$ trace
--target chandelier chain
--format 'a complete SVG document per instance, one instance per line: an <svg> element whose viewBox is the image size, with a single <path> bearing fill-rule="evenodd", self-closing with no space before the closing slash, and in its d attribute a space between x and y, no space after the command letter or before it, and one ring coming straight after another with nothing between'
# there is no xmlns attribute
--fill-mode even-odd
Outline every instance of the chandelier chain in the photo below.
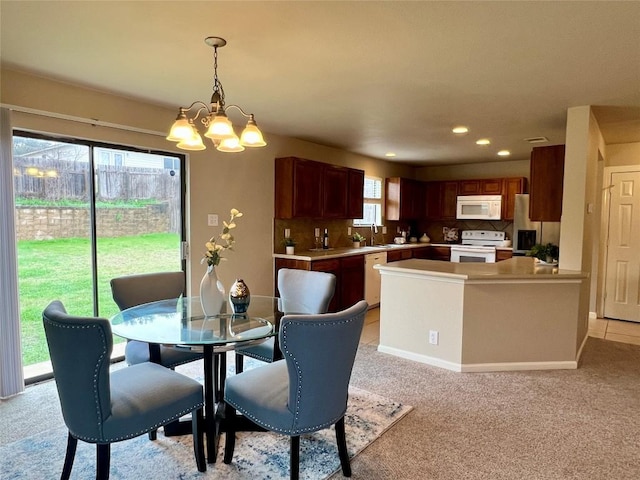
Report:
<svg viewBox="0 0 640 480"><path fill-rule="evenodd" d="M214 79L213 94L218 93L219 97L220 106L224 107L225 102L224 101L224 91L221 83L219 80L217 72L218 62L218 47L214 45Z"/></svg>

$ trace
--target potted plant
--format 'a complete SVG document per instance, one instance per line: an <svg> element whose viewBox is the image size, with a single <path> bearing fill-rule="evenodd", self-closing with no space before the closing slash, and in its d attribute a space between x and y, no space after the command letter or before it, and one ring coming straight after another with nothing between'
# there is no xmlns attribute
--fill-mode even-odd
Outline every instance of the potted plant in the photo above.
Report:
<svg viewBox="0 0 640 480"><path fill-rule="evenodd" d="M558 259L559 253L559 247L551 243L545 244L537 244L532 247L526 254L528 256L535 257L538 261L546 263L554 263Z"/></svg>
<svg viewBox="0 0 640 480"><path fill-rule="evenodd" d="M359 248L361 246L361 242L365 241L365 237L364 237L360 234L356 232L356 233L353 234L351 238L353 243L353 247L355 248Z"/></svg>
<svg viewBox="0 0 640 480"><path fill-rule="evenodd" d="M286 237L285 239L284 237L283 243L285 247L285 253L287 254L291 254L291 255L295 253L295 247L296 243L294 239L290 237Z"/></svg>

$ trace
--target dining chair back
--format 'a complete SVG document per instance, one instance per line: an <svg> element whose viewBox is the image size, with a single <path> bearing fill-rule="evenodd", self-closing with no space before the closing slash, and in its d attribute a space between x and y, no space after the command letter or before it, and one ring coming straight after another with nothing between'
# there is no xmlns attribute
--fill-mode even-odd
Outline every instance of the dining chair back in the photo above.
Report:
<svg viewBox="0 0 640 480"><path fill-rule="evenodd" d="M368 305L366 301L361 301L341 312L310 315L285 315L281 321L279 331L280 346L285 360L258 367L226 379L225 398L228 421L224 461L229 464L232 460L235 440L236 411L262 428L291 437L290 465L291 479L297 479L299 475L299 447L300 435L320 430L335 425L338 448L343 474L350 477L351 472L345 437L344 418L347 407L349 382Z"/></svg>
<svg viewBox="0 0 640 480"><path fill-rule="evenodd" d="M194 448L198 470L206 471L201 423L204 400L202 387L197 381L155 364L145 363L109 372L113 341L110 323L107 319L94 317L82 317L69 315L60 301L52 301L43 312L43 323L64 421L68 429L68 440L65 461L61 478L68 479L72 468L78 439L97 445L97 479L105 479L109 477L110 457L110 444L132 438L154 430L191 412Z"/></svg>
<svg viewBox="0 0 640 480"><path fill-rule="evenodd" d="M181 271L172 271L130 275L113 278L110 283L113 299L121 311L139 305L160 300L175 299L177 305L178 299L185 294L185 274ZM174 348L162 346L151 346L147 343L130 339L125 346L125 359L128 365L151 361L150 349L156 348L157 362L166 367L170 368L202 358L202 354L184 349L178 350Z"/></svg>
<svg viewBox="0 0 640 480"><path fill-rule="evenodd" d="M282 268L278 272L278 287L280 303L279 309L286 314L287 312L301 314L318 314L327 312L330 303L334 295L336 282L335 274L324 272ZM246 356L269 363L282 359L277 337L273 337L257 345L237 348L235 360L236 374L243 371L244 361L243 357Z"/></svg>

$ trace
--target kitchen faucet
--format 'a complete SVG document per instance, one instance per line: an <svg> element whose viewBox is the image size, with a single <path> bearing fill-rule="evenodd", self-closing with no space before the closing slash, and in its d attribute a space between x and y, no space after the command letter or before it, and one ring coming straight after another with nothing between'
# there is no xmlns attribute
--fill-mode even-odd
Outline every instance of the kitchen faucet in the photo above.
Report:
<svg viewBox="0 0 640 480"><path fill-rule="evenodd" d="M375 234L379 233L378 232L377 225L376 227L375 223L372 223L370 227L371 231L371 238L370 245L373 246L375 245Z"/></svg>

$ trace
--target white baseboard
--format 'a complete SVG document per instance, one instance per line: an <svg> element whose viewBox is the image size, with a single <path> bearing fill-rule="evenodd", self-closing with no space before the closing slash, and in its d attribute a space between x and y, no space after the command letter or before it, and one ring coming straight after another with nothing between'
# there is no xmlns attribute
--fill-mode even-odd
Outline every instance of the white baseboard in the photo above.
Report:
<svg viewBox="0 0 640 480"><path fill-rule="evenodd" d="M441 359L382 345L378 345L378 351L403 358L457 372L470 373L508 371L547 370L570 369L578 369L579 354L576 360L539 362L511 362L495 363L473 364L461 364L443 360Z"/></svg>

